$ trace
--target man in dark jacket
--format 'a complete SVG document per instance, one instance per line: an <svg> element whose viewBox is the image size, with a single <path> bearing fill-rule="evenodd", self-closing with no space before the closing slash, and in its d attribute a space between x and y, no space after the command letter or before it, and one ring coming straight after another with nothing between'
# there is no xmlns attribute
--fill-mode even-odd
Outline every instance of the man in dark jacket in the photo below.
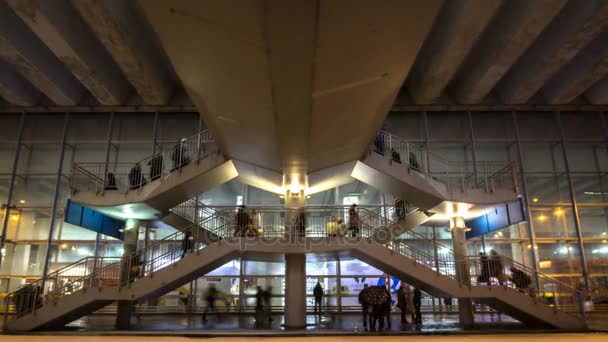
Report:
<svg viewBox="0 0 608 342"><path fill-rule="evenodd" d="M416 324L422 324L421 311L421 302L422 294L420 289L419 288L415 288L413 298L414 312L413 323Z"/></svg>
<svg viewBox="0 0 608 342"><path fill-rule="evenodd" d="M397 292L397 306L401 311L401 323L403 324L407 324L406 314L407 312L407 304L409 300L410 292L409 285L402 283L401 286Z"/></svg>
<svg viewBox="0 0 608 342"><path fill-rule="evenodd" d="M313 294L315 302L315 313L321 314L322 308L322 299L324 295L324 292L322 287L320 283L318 282L314 288L313 290Z"/></svg>
<svg viewBox="0 0 608 342"><path fill-rule="evenodd" d="M359 303L361 306L362 310L363 326L365 331L368 331L368 325L367 327L368 322L369 308L369 304L364 298L365 293L368 288L369 288L368 284L364 284L364 288L360 291L358 298Z"/></svg>

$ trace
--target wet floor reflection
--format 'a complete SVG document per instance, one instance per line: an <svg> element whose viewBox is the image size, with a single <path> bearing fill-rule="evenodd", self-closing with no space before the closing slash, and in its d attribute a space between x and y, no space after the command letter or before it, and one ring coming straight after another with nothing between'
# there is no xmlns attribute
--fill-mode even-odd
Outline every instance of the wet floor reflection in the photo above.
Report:
<svg viewBox="0 0 608 342"><path fill-rule="evenodd" d="M252 315L227 315L209 316L208 321L203 323L201 316L197 315L143 315L137 318L133 317L133 330L140 331L166 331L177 332L182 331L186 332L191 331L230 332L251 330L255 329L255 320ZM402 325L399 320L399 315L393 315L391 319L391 328L384 330L392 332L451 332L462 331L456 314L428 314L423 316L423 324L419 326L411 324ZM316 331L323 332L349 332L358 331L363 332L362 317L357 314L336 314L323 316L307 315L307 331L312 332ZM529 330L531 329L505 315L492 314L478 314L475 318L477 325L476 330ZM111 315L94 315L77 320L68 326L68 330L79 331L113 331L115 317ZM256 329L261 330L279 331L283 330L283 315L274 315L271 321L265 323L263 329Z"/></svg>

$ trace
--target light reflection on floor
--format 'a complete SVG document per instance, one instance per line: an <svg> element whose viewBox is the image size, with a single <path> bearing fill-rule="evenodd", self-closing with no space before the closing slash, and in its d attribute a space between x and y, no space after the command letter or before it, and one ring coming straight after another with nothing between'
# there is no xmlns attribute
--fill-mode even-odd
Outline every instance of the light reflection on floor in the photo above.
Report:
<svg viewBox="0 0 608 342"><path fill-rule="evenodd" d="M449 342L551 342L573 341L582 342L605 342L608 338L608 334L504 334L500 335L444 335L422 336L407 336L408 342L432 342L436 341ZM367 336L318 336L296 337L278 336L273 338L272 342L402 342L404 337L400 336ZM2 342L107 342L109 336L12 336L1 336ZM111 336L112 342L149 342L152 337L146 336ZM188 342L192 340L187 337L169 336L157 336L153 338L155 342ZM246 336L244 337L237 337L221 338L226 342L243 342L262 341L265 337Z"/></svg>
<svg viewBox="0 0 608 342"><path fill-rule="evenodd" d="M140 331L217 331L229 332L253 330L255 321L252 315L230 315L210 316L208 323L203 323L200 316L188 315L143 315L139 319L133 318L133 330ZM446 315L429 315L423 315L423 324L419 326L409 324L401 325L399 321L399 315L393 315L391 319L391 329L386 329L395 332L403 331L422 332L450 332L463 331L458 322L458 316L454 314ZM315 331L354 332L356 326L359 331L363 332L362 316L354 314L338 314L319 317L315 315L307 315L307 330L311 332ZM531 330L531 329L505 315L478 314L475 318L477 325L476 330ZM72 323L68 326L68 330L77 331L114 331L114 315L96 315L83 318ZM265 326L263 330L282 330L283 315L276 315L271 322Z"/></svg>

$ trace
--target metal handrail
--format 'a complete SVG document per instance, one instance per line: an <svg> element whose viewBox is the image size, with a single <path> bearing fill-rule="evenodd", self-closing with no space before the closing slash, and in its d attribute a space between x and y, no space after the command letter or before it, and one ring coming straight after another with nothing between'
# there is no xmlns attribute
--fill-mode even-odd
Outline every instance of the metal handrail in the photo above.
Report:
<svg viewBox="0 0 608 342"><path fill-rule="evenodd" d="M415 261L422 266L432 270L438 274L454 279L467 286L505 286L519 290L543 301L553 298L554 303L546 303L554 306L555 310L578 316L584 315L582 308L582 292L544 274L539 273L540 282L536 283L533 269L504 256L483 258L478 256L466 257L457 257L450 248L413 231L404 232L406 239L398 240L392 239L383 244L388 248ZM306 211L281 207L245 208L235 206L218 208L206 207L213 215L199 219L197 210L193 211L195 222L202 222L203 228L222 237L249 237L282 238L294 233L304 237L321 237L344 236L358 237L364 239L374 239L378 231L396 223L370 209L358 208L359 217L356 226L346 217L349 207L345 206L306 208ZM102 285L104 278L115 281L108 286L128 286L142 277L157 271L179 260L188 252L197 252L204 247L198 235L202 233L201 225L195 224L183 232L176 232L128 256L124 256L120 262L106 263L72 281L71 291L67 291L68 285L41 296L41 302L55 301L76 289ZM528 275L530 280L526 290L519 282L521 278L520 273ZM39 307L38 300L40 292L36 292L30 299L34 310ZM16 291L7 296L5 307L7 308L11 299L14 303ZM186 201L188 205L194 204L196 209L200 203L195 201ZM500 260L500 271L496 271L496 260ZM286 224L286 217L296 218ZM191 244L187 242L189 236L193 240ZM146 258L151 252L154 257ZM246 215L247 221L241 221Z"/></svg>
<svg viewBox="0 0 608 342"><path fill-rule="evenodd" d="M150 181L162 180L173 172L178 171L190 163L199 161L217 150L213 140L207 130L183 139L177 143L154 154L135 162L114 162L110 163L100 162L87 162L75 163L72 169L71 182L71 192L94 190L97 194L102 194L106 191L117 191L126 192L140 189Z"/></svg>
<svg viewBox="0 0 608 342"><path fill-rule="evenodd" d="M471 188L481 188L490 192L495 190L494 186L487 186L481 187L478 185L492 184L497 175L501 174L508 170L512 173L516 172L516 168L513 162L506 163L497 161L457 162L450 161L429 151L425 148L413 144L404 139L382 130L380 130L372 147L372 150L385 156L396 162L404 164L410 168L423 174L427 177L433 178L445 184L450 191L456 190L465 191ZM505 184L516 192L517 190L517 181L516 177L512 177L513 184ZM487 172L479 172L480 167L482 169L489 167L490 175L483 175Z"/></svg>

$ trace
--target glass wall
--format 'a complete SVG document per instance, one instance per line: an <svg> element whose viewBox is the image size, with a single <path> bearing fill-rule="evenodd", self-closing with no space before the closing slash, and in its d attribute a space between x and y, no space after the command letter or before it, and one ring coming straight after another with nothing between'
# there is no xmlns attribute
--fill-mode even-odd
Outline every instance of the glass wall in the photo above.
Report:
<svg viewBox="0 0 608 342"><path fill-rule="evenodd" d="M606 289L608 250L608 134L604 114L593 112L471 112L404 112L389 114L383 128L451 161L512 161L521 165L520 187L529 221L471 240L469 249L471 253L492 249L532 266L535 259L540 270L577 286L586 277L591 288ZM63 211L69 196L69 178L72 164L84 162L130 162L197 132L202 126L198 113L46 113L42 114L0 114L0 221L4 235L0 273L0 293L42 276L47 258L49 272L88 255L121 256L121 242L63 222ZM277 302L281 302L283 275L272 270L259 270L254 262L238 262L238 274L210 274L226 291L247 299L238 306L248 306L248 293L259 285L276 287ZM232 181L199 196L203 202L212 205L282 205L284 200L274 194ZM308 205L380 204L394 197L390 194L384 194L361 182L355 182L311 196ZM348 273L346 260L340 267L324 262L315 266L310 262L309 283L321 282L334 294L344 293L341 304L328 295L329 305L348 305L350 291L358 286L359 275ZM446 222L431 222L415 229L419 233L435 238L449 247L450 235L446 230ZM158 239L171 233L171 228L149 228L149 239ZM369 270L376 276L382 276L381 270Z"/></svg>

